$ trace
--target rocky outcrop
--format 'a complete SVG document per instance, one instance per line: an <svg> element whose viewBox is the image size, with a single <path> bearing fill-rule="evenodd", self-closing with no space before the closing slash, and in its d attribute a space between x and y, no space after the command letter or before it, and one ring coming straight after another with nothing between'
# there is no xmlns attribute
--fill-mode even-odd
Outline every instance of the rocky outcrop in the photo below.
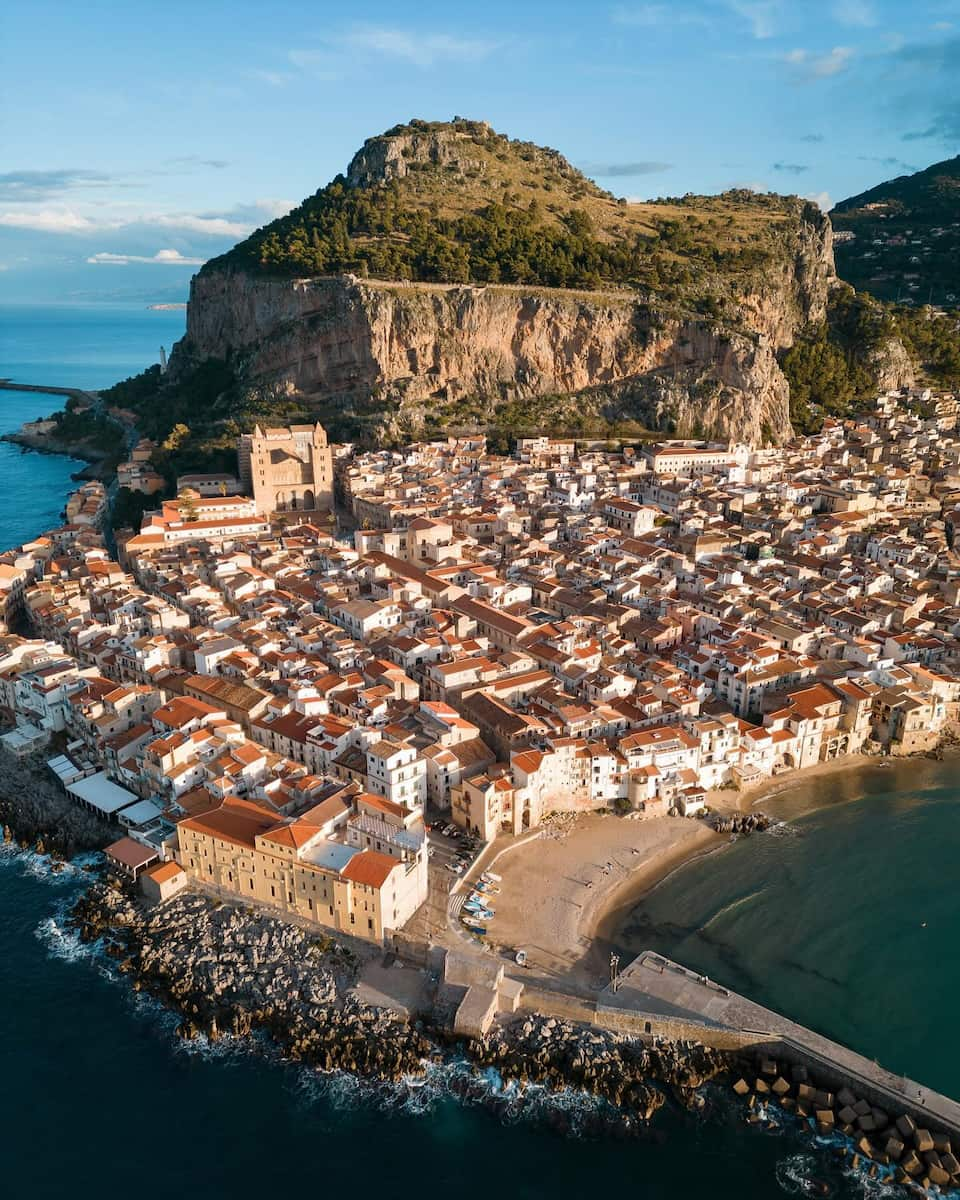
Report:
<svg viewBox="0 0 960 1200"><path fill-rule="evenodd" d="M351 417L372 417L415 432L438 407L469 398L492 411L499 402L555 395L583 397L586 409L608 420L628 420L681 435L704 434L754 442L781 441L790 435L789 389L775 356L808 321L822 319L833 274L829 220L805 210L785 251L783 265L756 292L741 298L738 327L711 319L670 313L628 291L586 292L522 287L408 284L363 280L351 275L295 280L257 276L229 266L205 270L192 281L186 336L171 358L172 375L208 358L229 358L247 380L277 384ZM381 174L392 169L365 146L356 172ZM397 139L388 139L376 153L393 155ZM409 162L400 149L396 166Z"/></svg>
<svg viewBox="0 0 960 1200"><path fill-rule="evenodd" d="M889 337L870 353L866 365L876 380L878 391L897 390L906 387L914 387L917 382L917 366L901 340L895 337Z"/></svg>
<svg viewBox="0 0 960 1200"><path fill-rule="evenodd" d="M485 165L483 157L469 151L477 133L493 135L491 127L483 122L474 122L470 133L451 128L440 131L409 128L401 132L369 138L352 159L347 171L347 182L352 186L366 187L391 180L405 177L410 171L427 167L455 167L462 172L482 172Z"/></svg>

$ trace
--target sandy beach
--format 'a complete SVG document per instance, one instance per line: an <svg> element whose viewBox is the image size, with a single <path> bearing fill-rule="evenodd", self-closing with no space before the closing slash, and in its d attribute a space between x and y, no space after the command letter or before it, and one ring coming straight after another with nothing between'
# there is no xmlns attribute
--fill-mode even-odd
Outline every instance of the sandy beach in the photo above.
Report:
<svg viewBox="0 0 960 1200"><path fill-rule="evenodd" d="M719 852L730 843L728 836L715 833L707 821L665 817L637 820L606 814L590 813L556 820L536 837L519 844L506 841L486 863L502 877L494 904L496 916L489 924L490 943L505 950L525 949L531 967L546 979L563 975L567 981L590 989L605 983L611 938L629 911L666 878L703 855ZM748 812L761 808L776 820L794 820L831 804L852 801L863 796L867 775L880 774L886 783L903 774L905 787L921 766L914 758L895 761L860 755L845 757L771 779L743 791L721 790L709 794L708 805L716 812Z"/></svg>

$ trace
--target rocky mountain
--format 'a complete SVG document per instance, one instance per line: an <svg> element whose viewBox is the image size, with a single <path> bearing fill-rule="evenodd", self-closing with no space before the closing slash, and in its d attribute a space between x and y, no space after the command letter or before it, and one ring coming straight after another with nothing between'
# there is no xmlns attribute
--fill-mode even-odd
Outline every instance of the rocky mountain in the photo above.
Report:
<svg viewBox="0 0 960 1200"><path fill-rule="evenodd" d="M883 299L910 305L932 304L953 307L960 307L960 156L933 165L915 174L901 176L839 203L830 213L838 235L836 241L837 268L842 279Z"/></svg>
<svg viewBox="0 0 960 1200"><path fill-rule="evenodd" d="M387 440L445 428L540 430L635 436L647 430L776 441L790 436L789 389L777 358L809 324L823 322L835 278L830 221L802 199L739 192L631 205L604 192L552 150L510 140L483 123L455 120L448 124L412 122L367 141L342 175L294 210L203 268L192 283L186 335L171 358L171 379L184 378L206 362L225 361L243 384L267 390L325 421L337 435Z"/></svg>

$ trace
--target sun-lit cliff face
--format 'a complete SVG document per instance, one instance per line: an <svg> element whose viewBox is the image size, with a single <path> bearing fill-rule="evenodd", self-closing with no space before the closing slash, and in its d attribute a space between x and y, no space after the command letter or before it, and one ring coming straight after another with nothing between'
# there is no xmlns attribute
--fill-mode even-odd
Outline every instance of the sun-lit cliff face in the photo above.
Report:
<svg viewBox="0 0 960 1200"><path fill-rule="evenodd" d="M581 425L592 413L603 426L625 421L650 429L778 441L790 435L788 386L775 357L808 322L822 320L834 278L831 224L816 208L794 198L729 196L637 205L627 205L604 193L552 151L511 142L478 123L410 129L370 140L354 158L347 175L200 272L192 284L186 336L173 355L173 374L208 359L228 359L246 380L280 385L326 412L336 411L382 433L470 423L483 424L504 405L545 397L568 397ZM410 278L376 278L385 262ZM331 268L318 274L297 270L313 262ZM547 286L541 279L575 280L576 286ZM552 411L562 426L563 405Z"/></svg>

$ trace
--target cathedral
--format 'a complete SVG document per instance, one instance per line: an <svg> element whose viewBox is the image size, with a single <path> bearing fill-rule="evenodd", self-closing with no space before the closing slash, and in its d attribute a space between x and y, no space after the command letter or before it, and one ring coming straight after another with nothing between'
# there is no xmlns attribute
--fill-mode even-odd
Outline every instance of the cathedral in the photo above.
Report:
<svg viewBox="0 0 960 1200"><path fill-rule="evenodd" d="M277 512L333 510L333 483L332 452L324 429L318 424L264 429L257 425L252 434L242 435L238 443L240 479L247 493L253 496L258 514L268 515Z"/></svg>

